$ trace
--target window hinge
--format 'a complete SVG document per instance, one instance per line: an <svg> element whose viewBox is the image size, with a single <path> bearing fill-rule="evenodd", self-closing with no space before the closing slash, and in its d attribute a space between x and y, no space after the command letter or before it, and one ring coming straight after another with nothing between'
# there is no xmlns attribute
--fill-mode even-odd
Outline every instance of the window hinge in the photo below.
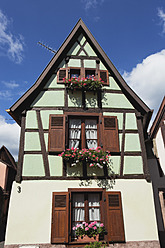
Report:
<svg viewBox="0 0 165 248"><path fill-rule="evenodd" d="M102 120L100 120L100 124L102 124Z"/></svg>
<svg viewBox="0 0 165 248"><path fill-rule="evenodd" d="M106 202L106 198L104 198L104 202Z"/></svg>
<svg viewBox="0 0 165 248"><path fill-rule="evenodd" d="M103 144L101 142L101 148L103 148Z"/></svg>

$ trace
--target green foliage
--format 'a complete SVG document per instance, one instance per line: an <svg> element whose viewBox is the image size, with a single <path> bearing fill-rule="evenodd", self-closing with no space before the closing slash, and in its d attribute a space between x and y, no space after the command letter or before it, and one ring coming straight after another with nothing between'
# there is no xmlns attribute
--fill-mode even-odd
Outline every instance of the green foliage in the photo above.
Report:
<svg viewBox="0 0 165 248"><path fill-rule="evenodd" d="M90 244L85 246L85 248L101 248L101 247L105 248L105 243L103 246L102 242L98 242L96 241L94 242L90 242Z"/></svg>

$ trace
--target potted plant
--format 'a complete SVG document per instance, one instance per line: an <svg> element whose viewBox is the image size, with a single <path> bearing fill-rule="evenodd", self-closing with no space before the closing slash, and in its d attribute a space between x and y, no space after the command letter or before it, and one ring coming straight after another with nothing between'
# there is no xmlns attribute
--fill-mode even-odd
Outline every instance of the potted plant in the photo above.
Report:
<svg viewBox="0 0 165 248"><path fill-rule="evenodd" d="M99 239L99 235L104 235L106 232L105 228L103 223L99 223L96 221L89 223L83 222L82 224L78 224L72 228L75 233L76 238L77 236L77 241L82 242L98 241Z"/></svg>

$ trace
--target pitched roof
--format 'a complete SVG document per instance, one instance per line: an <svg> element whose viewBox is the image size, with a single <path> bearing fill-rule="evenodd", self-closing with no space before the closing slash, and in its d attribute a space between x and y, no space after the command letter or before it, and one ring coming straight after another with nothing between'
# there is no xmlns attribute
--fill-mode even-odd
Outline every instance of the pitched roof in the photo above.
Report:
<svg viewBox="0 0 165 248"><path fill-rule="evenodd" d="M151 138L154 138L159 128L160 123L163 118L164 118L165 114L165 95L162 101L156 116L150 129L150 134Z"/></svg>
<svg viewBox="0 0 165 248"><path fill-rule="evenodd" d="M79 19L79 20L69 35L58 50L37 80L29 90L15 103L7 111L16 121L20 126L20 117L22 112L26 109L28 109L33 101L37 96L58 66L69 50L75 42L78 37L81 33L85 36L87 40L96 53L99 58L100 58L107 68L111 73L114 78L123 92L127 97L135 108L145 116L143 120L143 125L146 130L151 117L152 112L149 108L137 95L126 83L122 77L103 50L93 36L82 20L83 19Z"/></svg>
<svg viewBox="0 0 165 248"><path fill-rule="evenodd" d="M9 151L5 146L2 146L0 149L0 161L5 163L8 167L12 167L14 170L18 170L17 169L16 163L13 157Z"/></svg>

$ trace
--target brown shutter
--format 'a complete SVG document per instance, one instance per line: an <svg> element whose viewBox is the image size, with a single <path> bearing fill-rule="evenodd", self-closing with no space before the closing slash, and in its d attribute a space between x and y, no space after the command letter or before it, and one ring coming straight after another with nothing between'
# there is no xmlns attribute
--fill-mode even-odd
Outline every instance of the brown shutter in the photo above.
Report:
<svg viewBox="0 0 165 248"><path fill-rule="evenodd" d="M50 115L49 126L49 151L52 152L60 152L64 150L65 148L65 116L63 115Z"/></svg>
<svg viewBox="0 0 165 248"><path fill-rule="evenodd" d="M98 74L99 72L99 78L103 79L101 80L105 82L103 84L105 85L109 85L109 75L107 70L99 70Z"/></svg>
<svg viewBox="0 0 165 248"><path fill-rule="evenodd" d="M115 152L119 152L119 143L118 128L117 117L111 116L104 116L103 119L103 149L106 151Z"/></svg>
<svg viewBox="0 0 165 248"><path fill-rule="evenodd" d="M63 78L67 77L67 70L64 68L61 69L60 68L57 74L57 83L63 83Z"/></svg>
<svg viewBox="0 0 165 248"><path fill-rule="evenodd" d="M58 192L54 193L53 193L52 212L52 222L51 241L53 243L63 243L68 242L68 230L69 232L68 226L69 212L68 208L69 204L69 196L68 192Z"/></svg>
<svg viewBox="0 0 165 248"><path fill-rule="evenodd" d="M125 240L124 227L122 209L121 200L121 196L120 192L107 192L106 195L107 214L107 227L108 237L108 241L120 242L124 242Z"/></svg>

